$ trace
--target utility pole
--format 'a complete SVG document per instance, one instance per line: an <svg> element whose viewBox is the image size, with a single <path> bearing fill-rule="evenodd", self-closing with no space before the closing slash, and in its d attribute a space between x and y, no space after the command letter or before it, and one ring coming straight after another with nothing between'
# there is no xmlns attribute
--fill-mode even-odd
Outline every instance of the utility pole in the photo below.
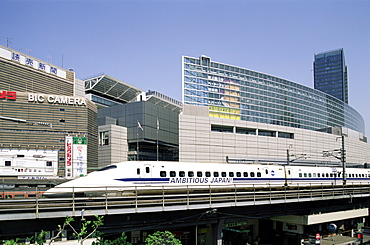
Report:
<svg viewBox="0 0 370 245"><path fill-rule="evenodd" d="M342 133L342 138L341 136L342 141L341 158L343 170L342 172L343 176L343 185L346 185L346 156L345 151L344 140L344 136Z"/></svg>

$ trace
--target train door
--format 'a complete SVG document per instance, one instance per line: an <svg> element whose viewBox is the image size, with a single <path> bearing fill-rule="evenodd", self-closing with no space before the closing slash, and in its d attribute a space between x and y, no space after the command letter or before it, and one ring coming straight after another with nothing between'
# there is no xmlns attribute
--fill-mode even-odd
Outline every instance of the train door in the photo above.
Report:
<svg viewBox="0 0 370 245"><path fill-rule="evenodd" d="M293 172L292 168L288 167L285 167L285 185L287 186L291 186L292 184L292 178L293 180L292 175L293 175L292 170Z"/></svg>
<svg viewBox="0 0 370 245"><path fill-rule="evenodd" d="M270 184L274 184L272 183L271 182L271 178L270 174L271 174L269 169L268 167L264 167L263 170L263 176L265 176L264 179L266 180L266 184L268 185Z"/></svg>

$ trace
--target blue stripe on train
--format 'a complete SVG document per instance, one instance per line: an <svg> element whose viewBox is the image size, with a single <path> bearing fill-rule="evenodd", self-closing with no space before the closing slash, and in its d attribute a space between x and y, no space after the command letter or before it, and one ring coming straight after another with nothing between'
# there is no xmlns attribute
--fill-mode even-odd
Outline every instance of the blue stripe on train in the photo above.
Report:
<svg viewBox="0 0 370 245"><path fill-rule="evenodd" d="M137 184L169 184L170 178L164 177L166 178L126 178L116 179L114 180L125 182L133 182ZM229 183L243 184L244 183L252 183L250 184L261 182L267 183L270 182L272 183L277 182L285 182L285 178L262 178L256 177L258 178L228 178L233 180ZM295 183L303 182L311 182L309 181L318 182L325 182L332 181L334 182L343 180L342 178L288 178L288 182L297 182ZM370 178L348 178L347 176L347 181L365 182L370 182ZM201 182L198 183L193 182L187 182L187 184L205 184ZM183 177L188 179L192 179L192 177ZM200 178L202 177L193 177L193 179ZM208 185L213 183L207 182L207 186ZM210 180L214 177L209 177ZM176 177L179 178L184 178L182 177Z"/></svg>

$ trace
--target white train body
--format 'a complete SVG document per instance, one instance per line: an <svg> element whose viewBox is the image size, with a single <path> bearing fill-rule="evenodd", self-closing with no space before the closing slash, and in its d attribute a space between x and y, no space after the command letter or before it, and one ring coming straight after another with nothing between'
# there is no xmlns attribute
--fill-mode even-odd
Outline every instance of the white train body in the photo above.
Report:
<svg viewBox="0 0 370 245"><path fill-rule="evenodd" d="M343 185L342 168L294 166L270 165L238 164L214 163L159 162L140 162L130 161L110 165L97 171L91 173L86 176L75 179L57 186L45 192L45 196L51 197L56 196L71 195L71 193L83 193L87 195L110 192L123 193L139 189L160 189L165 188L172 189L191 188L189 189L204 188L247 187L263 188L267 187L290 186L325 185ZM346 168L347 184L358 183L367 184L370 180L370 169Z"/></svg>

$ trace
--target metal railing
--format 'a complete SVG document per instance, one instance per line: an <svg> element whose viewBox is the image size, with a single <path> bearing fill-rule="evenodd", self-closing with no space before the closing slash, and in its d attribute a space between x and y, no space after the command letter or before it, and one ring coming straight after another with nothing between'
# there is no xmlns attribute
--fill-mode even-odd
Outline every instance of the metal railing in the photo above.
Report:
<svg viewBox="0 0 370 245"><path fill-rule="evenodd" d="M370 197L370 183L363 183L363 184L340 186L310 186L290 188L288 187L273 187L263 188L259 186L240 188L236 186L221 186L216 189L212 188L195 189L191 186L150 188L150 187L130 189L132 190L124 193L115 193L109 192L105 187L101 197L77 197L79 192L79 188L75 188L72 197L68 198L48 198L36 196L32 198L12 199L6 199L0 200L0 220L19 219L49 218L71 216L81 216L84 209L84 215L98 215L121 214L168 211L199 209L209 208L232 207L286 203L294 203L327 200L364 197ZM117 194L120 196L115 196L112 194Z"/></svg>

